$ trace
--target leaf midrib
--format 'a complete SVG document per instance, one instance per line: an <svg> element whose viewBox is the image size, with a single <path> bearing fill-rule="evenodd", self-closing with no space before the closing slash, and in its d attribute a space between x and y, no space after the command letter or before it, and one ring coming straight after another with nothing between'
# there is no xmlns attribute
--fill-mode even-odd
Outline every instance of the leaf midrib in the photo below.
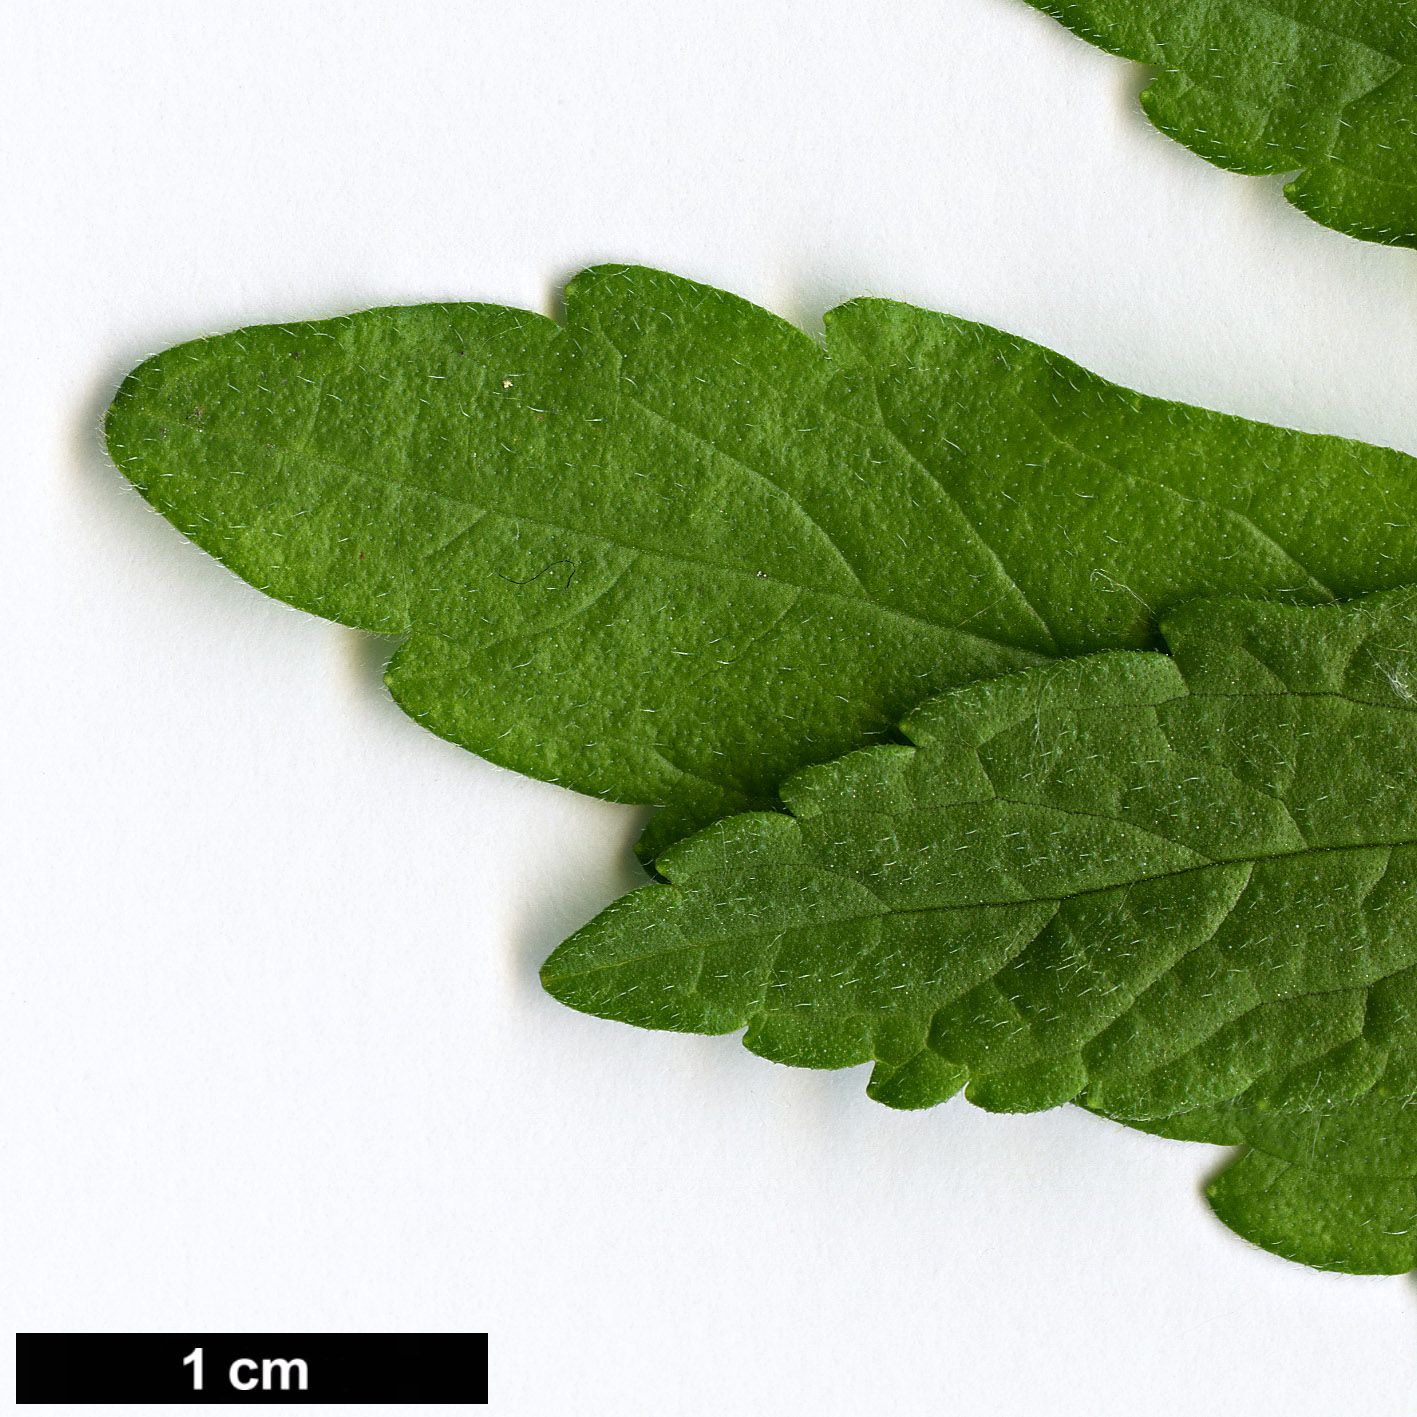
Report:
<svg viewBox="0 0 1417 1417"><path fill-rule="evenodd" d="M1055 895L1049 894L996 901L977 901L967 904L889 908L782 927L786 929L814 929L856 924L876 919L1028 906L1049 903L1060 904L1144 884L1186 877L1203 871L1243 867L1310 856L1377 850L1392 850L1416 844L1411 838L1388 842L1377 841L1336 846L1315 846L1293 851L1209 861L1172 871L1159 872L1104 886L1090 887ZM547 976L555 980L579 978L670 955L706 951L727 944L737 937L731 936L717 942L684 945ZM841 877L841 873L803 863L824 875ZM682 891L683 887L675 885L671 879L670 888ZM744 932L744 934L765 934L771 931Z"/></svg>
<svg viewBox="0 0 1417 1417"><path fill-rule="evenodd" d="M673 564L697 566L722 576L730 576L750 585L764 582L803 594L875 611L881 616L923 626L938 634L960 638L997 650L1004 649L1036 664L1049 657L991 636L963 629L963 622L951 625L893 607L873 598L849 596L845 593L789 580L779 575L740 568L685 554L647 547L598 531L588 531L518 511L510 511L383 473L375 473L324 455L234 432L221 431L222 440L270 452L273 448L287 456L325 465L346 474L414 494L436 498L472 512L480 512L509 521L521 521ZM409 626L454 638L427 623ZM180 430L194 437L202 435L196 430Z"/></svg>

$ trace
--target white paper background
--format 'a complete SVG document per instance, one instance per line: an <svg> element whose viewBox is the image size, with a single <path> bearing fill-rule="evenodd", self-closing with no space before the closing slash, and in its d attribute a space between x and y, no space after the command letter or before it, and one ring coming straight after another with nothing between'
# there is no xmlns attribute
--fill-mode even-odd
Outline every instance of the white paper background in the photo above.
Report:
<svg viewBox="0 0 1417 1417"><path fill-rule="evenodd" d="M1410 1413L1417 1388L1417 1290L1411 1280L1328 1277L1251 1250L1210 1218L1198 1191L1222 1153L1134 1136L1076 1111L998 1119L959 1103L901 1116L866 1101L863 1075L798 1073L753 1059L734 1042L652 1035L574 1015L539 992L535 969L554 943L635 878L627 850L640 816L515 777L425 734L391 704L378 681L384 645L267 601L193 548L139 501L101 454L96 422L123 372L144 354L196 333L402 301L469 298L548 308L567 275L598 259L642 260L729 288L816 329L826 306L860 292L889 295L994 322L1144 391L1417 450L1417 258L1328 233L1285 206L1276 183L1218 173L1153 132L1134 107L1141 71L1091 50L1016 0L675 4L98 3L11 7L0 73L4 279L3 379L4 773L3 1290L11 1330L491 1330L493 1411L505 1414Z"/></svg>

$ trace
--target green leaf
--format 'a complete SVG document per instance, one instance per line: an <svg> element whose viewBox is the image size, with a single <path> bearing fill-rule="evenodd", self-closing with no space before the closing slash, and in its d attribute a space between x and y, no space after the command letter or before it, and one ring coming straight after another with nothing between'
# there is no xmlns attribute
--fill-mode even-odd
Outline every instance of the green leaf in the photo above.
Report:
<svg viewBox="0 0 1417 1417"><path fill-rule="evenodd" d="M1250 1149L1209 1187L1207 1195L1217 1216L1238 1233L1268 1251L1317 1268L1362 1274L1400 1274L1417 1267L1417 1180L1411 1175L1389 1177L1310 1168Z"/></svg>
<svg viewBox="0 0 1417 1417"><path fill-rule="evenodd" d="M1246 174L1298 173L1285 189L1290 201L1316 221L1358 238L1392 245L1417 246L1417 12L1408 0L1186 0L1027 0L1095 46L1160 70L1141 96L1144 109L1157 128L1216 165Z"/></svg>
<svg viewBox="0 0 1417 1417"><path fill-rule="evenodd" d="M1356 1273L1398 1274L1417 1267L1417 1111L1406 1066L1393 1066L1393 1056L1407 1050L1391 1041L1394 1031L1410 1032L1410 1025L1383 1018L1380 1002L1375 1020L1363 1032L1381 1041L1384 1063L1370 1091L1356 1100L1344 1100L1341 1090L1317 1088L1305 1099L1293 1095L1278 1109L1260 1094L1141 1124L1141 1129L1180 1139L1231 1145L1245 1143L1248 1149L1207 1188L1215 1213L1236 1232L1273 1253L1320 1268Z"/></svg>
<svg viewBox="0 0 1417 1417"><path fill-rule="evenodd" d="M658 864L667 881L628 894L559 947L542 968L547 990L577 1009L643 1026L713 1034L746 1027L745 1046L774 1061L831 1069L874 1060L870 1094L894 1107L930 1106L964 1087L970 1100L992 1110L1037 1110L1075 1099L1121 1120L1157 1120L1239 1099L1249 1111L1330 1108L1381 1097L1417 1100L1417 623L1417 590L1408 589L1334 606L1300 607L1227 598L1189 604L1162 621L1172 657L1134 652L1091 656L1001 677L935 698L903 723L910 744L870 748L795 775L782 789L790 814L747 814L718 823L668 852Z"/></svg>
<svg viewBox="0 0 1417 1417"><path fill-rule="evenodd" d="M344 624L407 636L387 671L393 697L426 727L502 765L616 801L665 804L640 845L647 856L726 812L777 806L776 784L797 768L891 736L895 722L929 693L1062 655L1156 644L1156 610L1198 594L1240 590L1314 602L1417 581L1417 463L1398 452L1277 429L1128 393L1038 346L978 325L880 300L854 300L827 315L827 350L778 318L720 291L642 268L603 267L580 274L566 290L566 324L490 304L383 309L312 324L260 327L181 345L147 361L124 381L106 420L111 455L146 498L192 539L267 594Z"/></svg>

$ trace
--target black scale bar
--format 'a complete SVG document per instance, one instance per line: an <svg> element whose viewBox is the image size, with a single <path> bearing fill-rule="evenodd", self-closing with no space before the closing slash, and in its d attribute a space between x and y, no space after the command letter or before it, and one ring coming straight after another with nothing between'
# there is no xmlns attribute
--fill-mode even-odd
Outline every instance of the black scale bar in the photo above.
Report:
<svg viewBox="0 0 1417 1417"><path fill-rule="evenodd" d="M19 1404L320 1403L487 1404L488 1334L282 1334L17 1334L16 1339L16 1399Z"/></svg>

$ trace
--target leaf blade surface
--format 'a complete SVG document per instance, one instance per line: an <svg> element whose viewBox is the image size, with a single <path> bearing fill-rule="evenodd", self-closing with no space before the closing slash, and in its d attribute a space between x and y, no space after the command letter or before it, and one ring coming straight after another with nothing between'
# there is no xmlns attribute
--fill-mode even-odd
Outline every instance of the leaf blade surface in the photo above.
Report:
<svg viewBox="0 0 1417 1417"><path fill-rule="evenodd" d="M1112 54L1147 64L1160 71L1142 94L1142 107L1158 129L1216 165L1244 174L1298 174L1285 188L1289 200L1317 222L1361 239L1400 246L1417 246L1417 13L1408 0L1344 0L1321 6L1298 0L1182 0L1027 0L1081 37Z"/></svg>
<svg viewBox="0 0 1417 1417"><path fill-rule="evenodd" d="M1037 345L970 323L880 300L852 301L828 315L826 351L782 320L723 292L644 268L599 267L570 282L565 323L490 304L404 307L306 324L259 327L180 346L150 359L127 378L107 417L113 458L155 508L252 584L298 607L356 627L405 635L387 675L394 698L427 727L505 766L613 800L664 804L641 844L647 857L726 812L776 807L776 784L797 768L891 736L901 715L930 693L1065 654L1155 645L1157 612L1190 596L1236 590L1318 601L1417 580L1417 463L1396 452L1225 417L1124 391Z"/></svg>
<svg viewBox="0 0 1417 1417"><path fill-rule="evenodd" d="M910 745L869 749L800 773L782 789L791 814L741 816L714 825L661 858L666 883L630 893L555 951L542 971L547 989L574 1008L644 1026L714 1033L746 1028L745 1046L775 1061L830 1068L874 1061L871 1094L893 1106L928 1106L965 1086L971 1100L995 1110L1034 1110L1072 1100L1141 1124L1228 1103L1283 1112L1417 1091L1417 799L1408 788L1417 760L1417 592L1401 591L1334 606L1303 607L1225 599L1186 606L1163 621L1172 655L1118 653L1060 662L952 692L924 705L903 724Z"/></svg>

